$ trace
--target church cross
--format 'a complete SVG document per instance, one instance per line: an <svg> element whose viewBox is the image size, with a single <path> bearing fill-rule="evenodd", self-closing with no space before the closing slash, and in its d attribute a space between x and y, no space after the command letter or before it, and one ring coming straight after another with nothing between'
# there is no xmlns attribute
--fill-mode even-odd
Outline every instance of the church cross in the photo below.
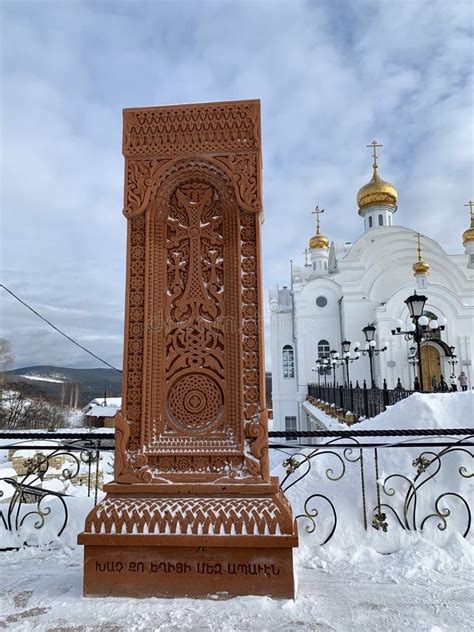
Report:
<svg viewBox="0 0 474 632"><path fill-rule="evenodd" d="M308 257L310 253L309 252L308 248L306 248L304 252L302 254L304 255L305 259L305 264L303 265L307 266L311 264L308 263Z"/></svg>
<svg viewBox="0 0 474 632"><path fill-rule="evenodd" d="M317 227L317 235L321 234L320 233L320 216L323 212L324 214L324 209L319 209L319 205L318 204L313 212L311 213L316 215Z"/></svg>
<svg viewBox="0 0 474 632"><path fill-rule="evenodd" d="M378 144L376 140L374 139L370 144L365 147L371 148L370 147L374 148L372 154L374 161L373 165L374 169L377 168L377 154L376 149L383 146L382 144Z"/></svg>
<svg viewBox="0 0 474 632"><path fill-rule="evenodd" d="M421 241L421 234L419 233L418 232L416 236L417 240L417 247L418 257L418 261L420 261L422 260Z"/></svg>
<svg viewBox="0 0 474 632"><path fill-rule="evenodd" d="M471 218L472 219L474 219L474 201L470 200L467 204L464 205L465 207L469 207Z"/></svg>

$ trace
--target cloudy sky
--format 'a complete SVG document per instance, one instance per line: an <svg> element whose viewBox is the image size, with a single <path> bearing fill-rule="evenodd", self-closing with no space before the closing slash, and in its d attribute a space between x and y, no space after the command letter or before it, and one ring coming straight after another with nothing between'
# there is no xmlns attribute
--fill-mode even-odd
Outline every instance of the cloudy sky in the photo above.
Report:
<svg viewBox="0 0 474 632"><path fill-rule="evenodd" d="M465 203L472 195L472 2L439 0L185 1L174 2L1 0L2 77L1 90L2 223L1 228L1 282L84 345L116 366L121 366L124 287L125 223L122 213L123 162L121 154L121 108L126 107L233 99L261 98L262 106L265 223L263 234L265 288L288 283L289 259L299 261L315 226L310 213L316 203L325 208L323 231L333 239L353 241L363 232L355 201L357 189L371 177L370 151L365 147L374 137L384 144L380 157L380 173L400 190L396 221L437 239L449 253L462 252L461 234L469 222ZM88 367L100 364L57 335L1 290L1 335L11 340L18 367L37 364Z"/></svg>

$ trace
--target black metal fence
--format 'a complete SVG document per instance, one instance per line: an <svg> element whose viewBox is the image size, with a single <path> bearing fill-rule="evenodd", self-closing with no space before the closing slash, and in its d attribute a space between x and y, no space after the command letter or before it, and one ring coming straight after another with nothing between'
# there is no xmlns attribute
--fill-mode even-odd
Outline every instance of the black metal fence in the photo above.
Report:
<svg viewBox="0 0 474 632"><path fill-rule="evenodd" d="M446 530L456 517L457 528L464 537L470 532L472 518L472 509L467 491L468 479L474 477L474 428L467 429L356 431L313 431L269 432L272 466L279 470L281 488L290 496L297 485L300 498L303 490L304 503L294 507L297 521L323 545L331 539L349 507L357 507L359 528L390 533L394 527L409 531L423 530L434 521L440 531ZM26 521L33 521L35 529L42 529L51 517L51 507L44 504L48 497L56 500L56 511L62 513L56 521L58 537L62 534L68 522L68 493L51 490L44 484L52 475L71 482L78 476L89 497L96 502L102 485L100 474L101 455L114 449L114 437L105 433L62 434L56 433L0 433L0 450L6 450L12 462L21 450L21 464L15 463L19 475L2 477L0 467L0 543L3 533L19 532ZM335 492L340 480L353 486L341 495ZM293 445L286 443L288 439L295 441ZM4 493L7 486L12 493Z"/></svg>
<svg viewBox="0 0 474 632"><path fill-rule="evenodd" d="M355 387L333 386L318 384L308 384L308 397L332 404L337 408L341 410L344 417L349 411L357 418L371 418L383 412L386 408L412 395L415 391L407 390L401 387L393 389L383 388L367 388L365 380L361 388L357 382Z"/></svg>
<svg viewBox="0 0 474 632"><path fill-rule="evenodd" d="M74 495L57 489L71 484L82 489L87 497L93 497L96 503L103 481L103 471L101 467L101 453L114 451L114 433L97 433L15 432L7 433L1 432L0 437L0 452L3 462L0 471L0 549L11 548L11 540L4 546L1 532L19 535L22 527L32 523L35 529L42 529L52 514L51 501L56 501L54 507L58 537L62 534L67 524L69 516L67 498Z"/></svg>

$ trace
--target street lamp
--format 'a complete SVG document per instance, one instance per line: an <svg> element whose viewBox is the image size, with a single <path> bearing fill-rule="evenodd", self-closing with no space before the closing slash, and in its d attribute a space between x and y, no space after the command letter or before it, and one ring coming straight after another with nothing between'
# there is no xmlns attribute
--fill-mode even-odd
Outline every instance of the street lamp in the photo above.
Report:
<svg viewBox="0 0 474 632"><path fill-rule="evenodd" d="M450 345L449 350L450 348L450 354L448 357L448 362L451 366L451 377L455 378L455 365L459 363L458 362L457 355L453 352L455 351L455 347Z"/></svg>
<svg viewBox="0 0 474 632"><path fill-rule="evenodd" d="M341 344L343 355L342 362L344 362L346 369L346 386L349 387L350 385L349 364L359 359L361 354L358 352L359 346L360 346L358 342L354 343L354 348L355 354L352 358L350 349L351 345L351 342L347 340L343 340Z"/></svg>
<svg viewBox="0 0 474 632"><path fill-rule="evenodd" d="M424 309L427 299L427 297L423 295L417 295L415 290L413 295L410 296L404 301L407 306L409 310L410 316L412 320L416 320L423 316Z"/></svg>
<svg viewBox="0 0 474 632"><path fill-rule="evenodd" d="M330 355L331 359L330 360L332 368L333 374L333 387L336 387L336 369L337 367L342 365L342 361L340 360L339 353L334 349L330 350Z"/></svg>
<svg viewBox="0 0 474 632"><path fill-rule="evenodd" d="M413 368L413 380L414 390L416 390L416 384L415 386L416 377L416 373L417 371L416 366L418 362L418 359L416 353L416 347L414 346L410 346L409 350L410 354L408 358L408 362Z"/></svg>
<svg viewBox="0 0 474 632"><path fill-rule="evenodd" d="M408 308L411 320L406 331L402 331L401 326L398 326L391 331L392 335L403 335L407 341L413 340L416 344L418 361L418 367L420 386L422 390L424 386L421 356L421 343L432 338L445 329L446 322L444 318L437 320L434 319L430 321L424 314L424 309L427 299L425 295L417 295L416 291L404 301Z"/></svg>
<svg viewBox="0 0 474 632"><path fill-rule="evenodd" d="M373 324L369 324L362 329L366 340L366 344L365 349L361 351L362 355L369 355L371 382L371 388L376 388L375 380L374 378L373 359L374 355L377 356L388 349L386 345L379 349L376 348L376 344L375 337L376 328ZM358 351L357 346L354 351Z"/></svg>
<svg viewBox="0 0 474 632"><path fill-rule="evenodd" d="M321 357L316 359L316 362L315 362L319 376L322 374L324 375L324 384L327 385L327 377L328 369L331 370L331 367L329 366L330 362L327 356L323 356Z"/></svg>

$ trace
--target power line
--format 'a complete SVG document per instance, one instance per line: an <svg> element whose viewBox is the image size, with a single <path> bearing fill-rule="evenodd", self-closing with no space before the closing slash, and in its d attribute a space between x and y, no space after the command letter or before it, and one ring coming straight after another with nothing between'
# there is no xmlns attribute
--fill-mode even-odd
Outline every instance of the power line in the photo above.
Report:
<svg viewBox="0 0 474 632"><path fill-rule="evenodd" d="M3 284L0 284L0 287L6 291L19 302L61 335L81 349L110 368L122 374L121 370L113 366L86 348L61 330L39 313L32 307L20 298L13 292Z"/></svg>

